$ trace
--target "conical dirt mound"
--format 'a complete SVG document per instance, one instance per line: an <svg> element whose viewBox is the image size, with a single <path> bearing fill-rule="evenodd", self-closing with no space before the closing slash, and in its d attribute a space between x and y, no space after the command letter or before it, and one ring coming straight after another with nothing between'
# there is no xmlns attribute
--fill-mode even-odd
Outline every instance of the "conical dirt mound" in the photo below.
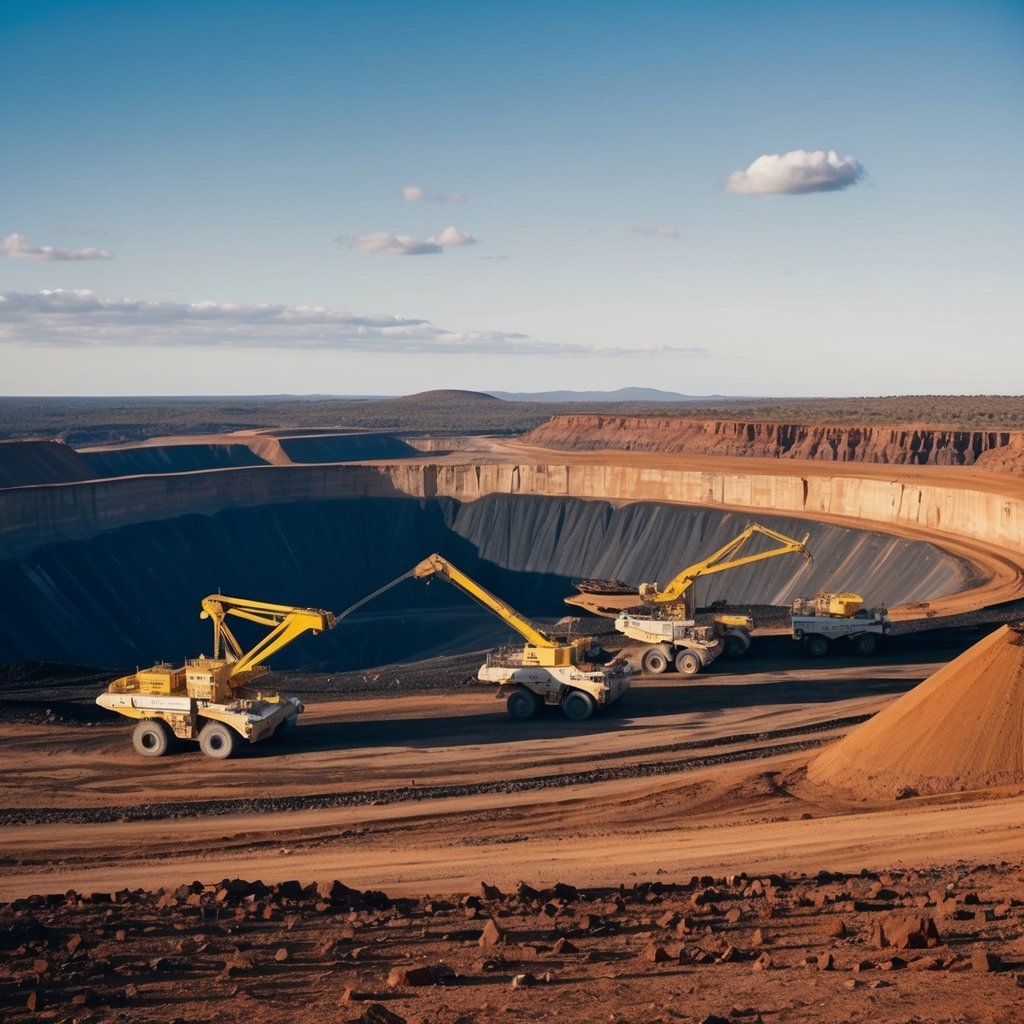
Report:
<svg viewBox="0 0 1024 1024"><path fill-rule="evenodd" d="M947 793L1024 783L1024 625L1002 626L815 758L808 766L807 779L861 799L895 799L898 795Z"/></svg>

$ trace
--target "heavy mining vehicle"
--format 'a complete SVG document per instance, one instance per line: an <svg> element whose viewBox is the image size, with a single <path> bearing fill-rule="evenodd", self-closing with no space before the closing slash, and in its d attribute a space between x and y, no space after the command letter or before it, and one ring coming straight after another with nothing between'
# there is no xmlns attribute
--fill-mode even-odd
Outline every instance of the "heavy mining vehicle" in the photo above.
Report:
<svg viewBox="0 0 1024 1024"><path fill-rule="evenodd" d="M214 759L230 758L242 742L256 743L285 736L295 725L304 705L296 698L281 696L258 685L269 669L263 662L306 631L315 634L332 629L339 618L329 611L273 604L217 594L203 598L201 617L213 621L213 656L203 655L177 667L164 662L112 681L95 703L137 721L132 740L135 751L144 756L157 757L166 753L174 740L197 741L203 754ZM270 631L250 650L244 651L225 619L231 615L268 627Z"/></svg>
<svg viewBox="0 0 1024 1024"><path fill-rule="evenodd" d="M857 594L845 593L822 593L811 599L796 599L791 608L792 639L800 641L808 653L818 658L827 654L834 640L847 640L859 654L870 655L877 650L880 638L889 634L892 626L885 606L864 609L864 598Z"/></svg>
<svg viewBox="0 0 1024 1024"><path fill-rule="evenodd" d="M564 637L534 624L435 552L412 569L413 577L429 582L435 575L452 584L497 616L521 636L525 642L491 652L476 675L480 681L498 684L497 698L505 698L508 712L516 720L527 720L535 716L542 706L559 707L565 717L573 721L585 721L597 710L618 701L629 690L632 668L621 656L608 660L593 637L572 637L568 628Z"/></svg>
<svg viewBox="0 0 1024 1024"><path fill-rule="evenodd" d="M798 553L810 560L806 536L800 541L756 523L751 523L735 538L703 560L683 569L662 589L655 583L644 583L634 590L619 581L587 581L577 584L579 594L565 599L567 604L584 608L595 614L615 618L616 630L646 645L641 655L641 666L645 672L662 673L672 664L681 673L691 675L701 671L724 653L735 657L746 653L751 643L752 618L744 615L715 614L711 625L698 625L694 619L694 609L689 599L691 589L698 578L785 554ZM738 553L755 534L767 537L777 543L776 547L743 555Z"/></svg>

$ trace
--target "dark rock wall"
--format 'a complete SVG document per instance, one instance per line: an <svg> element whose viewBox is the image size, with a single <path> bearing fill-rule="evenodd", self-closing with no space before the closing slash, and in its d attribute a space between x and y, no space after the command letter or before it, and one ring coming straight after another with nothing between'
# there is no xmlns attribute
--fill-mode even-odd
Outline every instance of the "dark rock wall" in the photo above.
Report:
<svg viewBox="0 0 1024 1024"><path fill-rule="evenodd" d="M572 611L562 603L577 579L601 577L663 584L682 568L705 557L740 533L750 520L749 515L651 503L612 507L605 502L550 498L495 496L464 504L450 499L425 500L372 498L282 504L189 516L109 530L87 540L46 545L21 558L0 561L4 613L0 618L0 662L34 658L124 669L211 652L211 626L198 618L201 599L210 592L341 611L437 551L529 617L551 621ZM871 603L895 604L928 599L963 588L964 564L926 543L778 517L759 517L757 521L800 539L809 531L814 564L790 554L697 581L698 603L725 598L735 603L774 604L824 589L857 591ZM273 666L350 669L483 648L513 637L500 621L447 583L406 580L322 636L303 638L275 656ZM256 642L243 623L237 628L243 643Z"/></svg>
<svg viewBox="0 0 1024 1024"><path fill-rule="evenodd" d="M51 441L12 441L0 443L0 488L88 480L96 475L80 454L63 444Z"/></svg>
<svg viewBox="0 0 1024 1024"><path fill-rule="evenodd" d="M353 433L280 438L280 447L293 463L323 463L405 458L419 456L418 450L391 434L373 433L357 434Z"/></svg>
<svg viewBox="0 0 1024 1024"><path fill-rule="evenodd" d="M97 477L116 477L132 475L178 473L231 467L265 465L265 461L247 446L240 444L184 444L180 445L150 446L83 452L79 454Z"/></svg>

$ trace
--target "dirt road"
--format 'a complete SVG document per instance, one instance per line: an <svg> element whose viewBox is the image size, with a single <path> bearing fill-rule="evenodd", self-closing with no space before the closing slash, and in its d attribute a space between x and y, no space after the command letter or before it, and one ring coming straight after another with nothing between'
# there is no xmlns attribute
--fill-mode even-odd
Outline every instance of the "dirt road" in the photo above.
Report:
<svg viewBox="0 0 1024 1024"><path fill-rule="evenodd" d="M232 762L212 763L189 747L165 759L140 759L128 743L129 726L101 718L90 724L17 723L3 728L6 756L0 775L5 840L0 887L5 899L43 891L176 884L182 879L253 875L268 881L294 877L411 891L454 892L487 876L507 885L524 878L542 883L567 872L591 885L614 885L631 875L710 873L723 870L857 870L903 860L935 862L962 855L968 845L982 857L1024 855L1019 796L998 794L903 802L896 806L845 806L803 785L800 768L814 752L923 679L941 664L926 642L870 660L834 657L812 663L791 654L779 641L762 656L691 679L672 675L637 679L624 700L585 724L567 722L555 711L527 724L511 721L488 687L473 682L444 692L409 692L352 699L312 695L302 725L286 748L259 746Z"/></svg>

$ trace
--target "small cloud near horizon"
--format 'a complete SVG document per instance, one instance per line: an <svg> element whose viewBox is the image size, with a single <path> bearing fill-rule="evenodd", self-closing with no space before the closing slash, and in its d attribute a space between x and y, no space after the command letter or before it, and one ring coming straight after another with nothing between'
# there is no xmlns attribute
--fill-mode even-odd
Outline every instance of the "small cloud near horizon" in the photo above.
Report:
<svg viewBox="0 0 1024 1024"><path fill-rule="evenodd" d="M432 195L419 186L408 186L402 189L402 196L405 201L414 203L419 202L460 203L465 202L465 196L460 193L452 193Z"/></svg>
<svg viewBox="0 0 1024 1024"><path fill-rule="evenodd" d="M440 253L447 249L478 244L476 239L451 224L436 235L423 239L405 235L397 235L385 232L377 232L358 235L348 243L348 248L352 251L383 255L411 256ZM348 239L340 235L335 241L342 245Z"/></svg>
<svg viewBox="0 0 1024 1024"><path fill-rule="evenodd" d="M9 259L37 261L77 261L113 259L113 255L108 251L92 247L80 249L72 249L50 246L33 246L23 235L15 233L6 236L0 244L0 248L6 252Z"/></svg>
<svg viewBox="0 0 1024 1024"><path fill-rule="evenodd" d="M724 188L730 193L743 195L802 194L843 190L859 182L866 173L860 162L852 156L839 158L835 151L814 151L796 150L781 154L768 154L760 156L744 170L733 172L726 180Z"/></svg>
<svg viewBox="0 0 1024 1024"><path fill-rule="evenodd" d="M161 302L104 298L89 290L55 289L35 293L0 293L0 343L37 347L82 348L108 348L141 346L247 349L322 350L393 354L449 354L545 356L607 356L669 354L708 356L707 349L660 346L638 349L543 341L523 333L494 330L451 331L423 319L383 315L361 315L320 306Z"/></svg>
<svg viewBox="0 0 1024 1024"><path fill-rule="evenodd" d="M676 228L670 225L660 225L648 222L640 225L635 226L631 229L635 233L650 237L654 237L666 239L679 239L682 237Z"/></svg>

